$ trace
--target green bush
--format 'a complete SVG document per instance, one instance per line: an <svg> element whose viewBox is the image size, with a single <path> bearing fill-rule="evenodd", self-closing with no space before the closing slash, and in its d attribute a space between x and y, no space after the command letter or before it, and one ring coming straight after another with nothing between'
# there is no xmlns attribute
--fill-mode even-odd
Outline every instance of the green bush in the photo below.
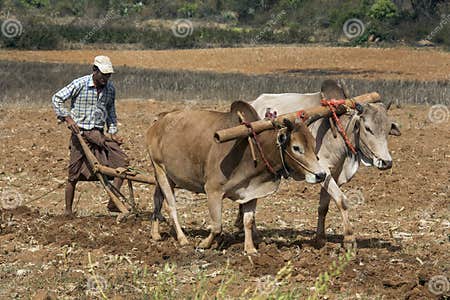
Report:
<svg viewBox="0 0 450 300"><path fill-rule="evenodd" d="M61 37L58 33L57 29L53 26L49 26L42 24L38 24L31 22L22 23L23 28L22 33L18 36L10 38L1 35L1 43L4 47L9 48L27 49L36 50L46 50L55 49L59 48Z"/></svg>
<svg viewBox="0 0 450 300"><path fill-rule="evenodd" d="M84 10L86 6L87 2L86 1L88 0L80 0L76 2L72 3L73 2L69 0L65 0L61 1L61 0L55 3L53 8L57 15L64 16L68 15L77 16L79 17L84 15Z"/></svg>
<svg viewBox="0 0 450 300"><path fill-rule="evenodd" d="M372 6L369 11L368 15L373 18L381 21L385 20L392 19L398 16L397 7L391 0L377 0Z"/></svg>
<svg viewBox="0 0 450 300"><path fill-rule="evenodd" d="M198 5L195 3L186 3L177 10L177 12L180 17L189 18L198 16Z"/></svg>
<svg viewBox="0 0 450 300"><path fill-rule="evenodd" d="M236 12L230 11L225 11L221 12L221 17L223 21L227 22L236 23L238 20L238 14Z"/></svg>
<svg viewBox="0 0 450 300"><path fill-rule="evenodd" d="M342 27L345 22L350 19L355 18L362 20L364 20L367 15L368 10L369 6L367 1L361 1L356 4L350 1L342 4L342 5L330 10L331 11L329 19L332 27L336 32L342 32Z"/></svg>
<svg viewBox="0 0 450 300"><path fill-rule="evenodd" d="M436 43L438 43L446 45L448 48L450 45L450 30L449 26L444 26L441 30L437 32L435 36L434 35L432 40Z"/></svg>
<svg viewBox="0 0 450 300"><path fill-rule="evenodd" d="M38 9L47 7L50 5L50 1L48 0L20 0L16 2L18 2L23 6L29 8L38 8Z"/></svg>
<svg viewBox="0 0 450 300"><path fill-rule="evenodd" d="M354 18L360 19L365 25L365 33L345 44L352 45L367 44L368 35L374 35L387 42L407 41L411 43L429 36L441 21L436 15L450 15L449 6L441 5L435 7L436 14L425 18L417 16L413 11L403 11L396 7L392 0L350 0L346 1L334 0L321 1L305 0L194 0L187 1L175 0L60 0L30 0L0 1L1 10L9 12L24 24L22 36L11 38L0 36L0 42L3 47L26 49L55 49L66 42L75 43L141 43L147 48L160 49L177 48L226 47L242 44L291 43L322 42L337 42L342 35L343 25L347 20ZM227 23L226 27L214 28L195 27L191 35L184 38L175 37L169 27L145 27L148 19L160 18L166 20L174 20L181 17L186 18L193 17L208 21ZM446 45L450 44L447 24L442 30L433 35L433 42ZM69 24L61 18L53 18L53 16L81 16ZM113 21L99 22L106 18L104 13L114 11ZM40 20L33 16L29 22L27 15L42 16ZM330 9L324 10L324 3Z"/></svg>
<svg viewBox="0 0 450 300"><path fill-rule="evenodd" d="M288 31L285 34L286 39L285 37L286 42L284 43L304 43L308 42L308 38L313 34L310 27L301 27L297 24L290 24Z"/></svg>

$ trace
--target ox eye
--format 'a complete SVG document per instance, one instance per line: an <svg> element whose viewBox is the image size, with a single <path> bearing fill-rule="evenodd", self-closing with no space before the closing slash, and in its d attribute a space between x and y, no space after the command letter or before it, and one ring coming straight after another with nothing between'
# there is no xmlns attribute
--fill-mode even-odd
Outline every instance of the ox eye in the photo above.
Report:
<svg viewBox="0 0 450 300"><path fill-rule="evenodd" d="M372 130L368 127L367 126L365 127L366 131L367 131L371 134L373 135L374 134Z"/></svg>
<svg viewBox="0 0 450 300"><path fill-rule="evenodd" d="M304 150L299 146L298 145L294 145L293 148L294 151L300 153L300 154L304 154Z"/></svg>

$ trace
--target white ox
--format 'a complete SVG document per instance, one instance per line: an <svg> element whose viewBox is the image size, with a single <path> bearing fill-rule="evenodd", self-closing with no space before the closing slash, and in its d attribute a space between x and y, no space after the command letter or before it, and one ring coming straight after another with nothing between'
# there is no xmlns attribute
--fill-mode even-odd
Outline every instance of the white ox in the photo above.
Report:
<svg viewBox="0 0 450 300"><path fill-rule="evenodd" d="M321 119L308 126L316 141L316 150L320 163L327 173L325 181L321 183L320 202L318 210L318 221L316 237L320 246L326 242L325 229L325 221L331 195L342 215L344 231L344 243L348 243L352 246L356 246L356 241L353 235L353 230L348 218L346 197L339 187L351 180L357 171L361 162L366 165L371 165L383 170L392 168L392 159L387 146L387 134L400 135L398 125L390 121L387 115L387 108L381 103L360 105L360 111L354 110L339 117L351 142L355 147L357 151L356 155L352 154L341 136L335 132L329 119ZM289 93L281 94L263 94L249 104L254 107L260 118L264 118L268 108L279 115L294 112L312 107L320 106L321 98L334 99L346 98L345 92L336 82L328 80L323 83L321 92L308 94ZM241 226L239 222L241 211L236 222L237 226Z"/></svg>

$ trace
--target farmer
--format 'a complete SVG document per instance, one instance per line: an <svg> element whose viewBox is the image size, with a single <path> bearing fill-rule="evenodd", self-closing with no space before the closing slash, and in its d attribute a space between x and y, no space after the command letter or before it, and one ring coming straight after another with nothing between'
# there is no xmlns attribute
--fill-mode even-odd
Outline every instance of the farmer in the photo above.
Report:
<svg viewBox="0 0 450 300"><path fill-rule="evenodd" d="M109 56L97 56L94 60L92 74L76 79L58 92L52 98L52 103L58 119L65 121L72 132L70 142L70 160L68 170L68 180L65 192L65 215L73 216L72 207L77 181L89 181L96 180L95 174L91 170L76 134L81 132L92 151L101 164L113 168L128 167L128 156L119 148L123 141L117 134L117 118L115 110L115 89L109 79L114 71ZM118 190L122 186L123 179L116 177L113 184ZM114 212L119 211L111 199L107 207L109 211ZM63 105L69 98L71 100L70 113ZM107 134L103 134L106 122Z"/></svg>

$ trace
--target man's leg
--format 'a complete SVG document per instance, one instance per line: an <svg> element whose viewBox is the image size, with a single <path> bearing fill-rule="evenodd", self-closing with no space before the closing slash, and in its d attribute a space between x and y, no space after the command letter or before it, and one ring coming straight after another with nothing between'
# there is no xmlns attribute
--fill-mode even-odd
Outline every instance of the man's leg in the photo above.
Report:
<svg viewBox="0 0 450 300"><path fill-rule="evenodd" d="M66 185L65 196L65 215L68 216L73 216L73 213L72 208L75 191L76 186L77 182L76 180L74 181L68 180Z"/></svg>

